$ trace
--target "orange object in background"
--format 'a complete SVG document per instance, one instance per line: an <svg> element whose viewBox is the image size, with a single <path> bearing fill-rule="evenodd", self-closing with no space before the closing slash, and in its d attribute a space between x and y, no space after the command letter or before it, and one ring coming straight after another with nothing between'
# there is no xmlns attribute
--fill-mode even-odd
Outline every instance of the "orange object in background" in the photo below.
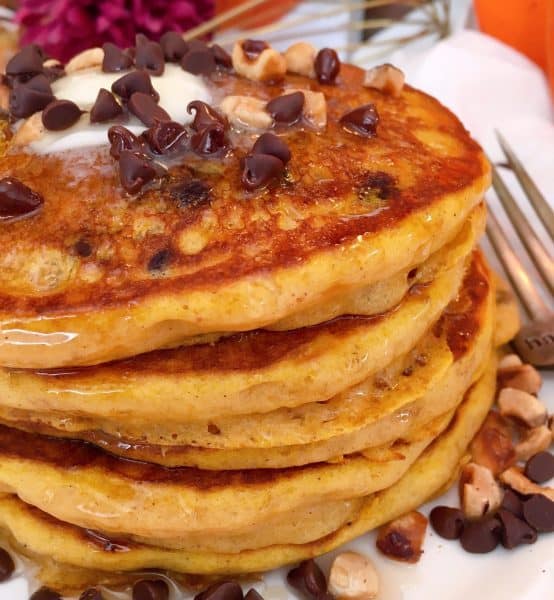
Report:
<svg viewBox="0 0 554 600"><path fill-rule="evenodd" d="M257 6L226 23L220 29L224 29L232 27L252 28L265 26L281 18L286 14L300 2L300 0L274 0ZM243 4L246 0L216 0L216 15Z"/></svg>

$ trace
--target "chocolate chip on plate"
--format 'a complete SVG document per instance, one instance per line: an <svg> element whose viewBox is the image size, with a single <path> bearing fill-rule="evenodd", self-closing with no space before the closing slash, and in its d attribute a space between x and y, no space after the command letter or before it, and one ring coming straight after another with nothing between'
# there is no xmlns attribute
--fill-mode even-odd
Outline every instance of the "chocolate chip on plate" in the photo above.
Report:
<svg viewBox="0 0 554 600"><path fill-rule="evenodd" d="M291 570L287 575L287 581L291 586L309 598L319 598L323 596L327 593L327 581L323 572L313 559L304 561L297 567Z"/></svg>
<svg viewBox="0 0 554 600"><path fill-rule="evenodd" d="M191 140L191 149L197 154L205 156L213 155L219 153L227 147L227 141L223 127L219 124L208 126L192 135Z"/></svg>
<svg viewBox="0 0 554 600"><path fill-rule="evenodd" d="M539 484L544 483L554 477L554 455L547 451L543 451L536 454L527 461L524 472L527 477L534 482Z"/></svg>
<svg viewBox="0 0 554 600"><path fill-rule="evenodd" d="M260 40L251 40L249 39L242 42L242 49L244 53L249 60L256 60L263 51L270 46L264 41Z"/></svg>
<svg viewBox="0 0 554 600"><path fill-rule="evenodd" d="M179 150L184 148L187 140L187 133L184 127L179 123L172 121L158 121L143 133L144 137L152 151L157 154L165 154Z"/></svg>
<svg viewBox="0 0 554 600"><path fill-rule="evenodd" d="M61 595L53 590L47 587L42 587L31 595L30 600L62 600Z"/></svg>
<svg viewBox="0 0 554 600"><path fill-rule="evenodd" d="M442 537L451 540L459 538L463 530L465 521L463 513L460 509L443 506L437 506L431 511L429 519L432 526L436 533Z"/></svg>
<svg viewBox="0 0 554 600"><path fill-rule="evenodd" d="M35 113L43 110L47 105L53 101L54 97L51 92L47 93L39 91L27 86L27 84L16 84L14 88L10 91L9 98L9 111L12 116L18 118L27 118Z"/></svg>
<svg viewBox="0 0 554 600"><path fill-rule="evenodd" d="M216 64L221 67L228 69L232 68L232 59L229 53L225 50L218 44L212 44L211 48Z"/></svg>
<svg viewBox="0 0 554 600"><path fill-rule="evenodd" d="M106 89L101 88L98 94L94 104L90 112L90 123L102 123L113 120L122 114L123 110L121 106L117 101L114 95Z"/></svg>
<svg viewBox="0 0 554 600"><path fill-rule="evenodd" d="M151 95L157 102L159 99L159 95L152 85L151 79L149 75L146 71L138 70L126 74L113 83L111 89L114 93L122 98L122 99L127 100L136 92L140 92Z"/></svg>
<svg viewBox="0 0 554 600"><path fill-rule="evenodd" d="M155 76L159 76L162 75L165 69L165 58L163 49L159 43L147 39L136 45L135 65L139 69L143 69Z"/></svg>
<svg viewBox="0 0 554 600"><path fill-rule="evenodd" d="M75 103L69 100L54 100L43 110L42 117L42 122L45 128L52 131L60 131L72 127L79 119L83 112Z"/></svg>
<svg viewBox="0 0 554 600"><path fill-rule="evenodd" d="M460 539L461 545L467 552L474 553L487 553L492 551L497 547L500 540L501 532L501 526L499 521L494 517L487 517L478 521L471 521L467 522L461 534Z"/></svg>
<svg viewBox="0 0 554 600"><path fill-rule="evenodd" d="M172 119L167 112L161 107L157 103L151 95L141 92L136 92L131 95L128 104L129 111L140 119L147 127L152 127L156 122L169 121Z"/></svg>
<svg viewBox="0 0 554 600"><path fill-rule="evenodd" d="M111 156L116 159L120 159L120 153L124 150L142 150L142 143L130 130L120 125L113 125L108 131L108 139L111 145L110 152Z"/></svg>
<svg viewBox="0 0 554 600"><path fill-rule="evenodd" d="M335 50L328 48L324 48L318 52L314 62L314 66L318 82L324 84L330 84L334 83L340 71L341 63L338 55Z"/></svg>
<svg viewBox="0 0 554 600"><path fill-rule="evenodd" d="M86 590L80 595L79 600L104 600L104 598L102 594L98 588L90 588Z"/></svg>
<svg viewBox="0 0 554 600"><path fill-rule="evenodd" d="M43 69L43 64L44 58L43 54L38 46L32 44L24 47L10 59L6 65L5 71L8 76L17 76L42 73Z"/></svg>
<svg viewBox="0 0 554 600"><path fill-rule="evenodd" d="M164 54L165 59L170 62L179 62L180 60L188 50L188 45L183 38L182 34L172 31L168 31L161 36L160 40L160 44Z"/></svg>
<svg viewBox="0 0 554 600"><path fill-rule="evenodd" d="M226 582L217 583L209 587L199 594L195 596L194 600L243 600L243 594L241 586L237 582L231 581L224 581Z"/></svg>
<svg viewBox="0 0 554 600"><path fill-rule="evenodd" d="M190 48L181 60L181 67L186 71L196 75L208 75L216 71L217 65L214 54L209 47L196 50Z"/></svg>
<svg viewBox="0 0 554 600"><path fill-rule="evenodd" d="M501 508L509 511L516 516L520 518L523 517L523 504L522 500L518 494L509 488L504 491L503 498L501 504Z"/></svg>
<svg viewBox="0 0 554 600"><path fill-rule="evenodd" d="M554 532L554 502L542 494L535 494L523 502L523 515L528 524L539 532Z"/></svg>
<svg viewBox="0 0 554 600"><path fill-rule="evenodd" d="M268 154L252 154L245 157L243 162L242 183L247 190L254 190L264 186L272 180L280 176L284 169L284 162L275 156Z"/></svg>
<svg viewBox="0 0 554 600"><path fill-rule="evenodd" d="M268 154L277 157L285 164L289 162L291 158L291 153L289 147L281 138L274 134L270 133L264 133L257 139L252 148L251 154Z"/></svg>
<svg viewBox="0 0 554 600"><path fill-rule="evenodd" d="M15 565L13 560L11 556L7 551L0 547L0 583L8 580L13 574L15 569Z"/></svg>
<svg viewBox="0 0 554 600"><path fill-rule="evenodd" d="M227 128L227 120L219 113L209 105L202 101L196 100L191 102L187 106L187 111L190 115L194 110L195 114L191 127L196 131L200 131L209 126L220 124L223 128Z"/></svg>
<svg viewBox="0 0 554 600"><path fill-rule="evenodd" d="M276 122L289 125L296 123L301 117L304 105L305 99L304 93L300 91L280 96L273 99L266 104L266 109Z"/></svg>
<svg viewBox="0 0 554 600"><path fill-rule="evenodd" d="M244 595L244 600L264 600L263 596L253 588L252 588Z"/></svg>
<svg viewBox="0 0 554 600"><path fill-rule="evenodd" d="M133 58L126 52L111 42L107 42L103 45L104 55L102 66L103 72L112 73L122 71L129 69L133 66Z"/></svg>
<svg viewBox="0 0 554 600"><path fill-rule="evenodd" d="M522 544L533 544L537 539L537 532L531 526L508 510L504 509L500 509L496 514L502 525L501 536L501 541L503 546L508 549L512 549Z"/></svg>
<svg viewBox="0 0 554 600"><path fill-rule="evenodd" d="M143 186L156 178L159 173L152 161L148 156L141 152L129 150L124 150L120 152L119 165L120 180L122 185L127 192L134 194L139 192Z"/></svg>
<svg viewBox="0 0 554 600"><path fill-rule="evenodd" d="M168 600L169 596L169 589L168 585L165 581L160 579L156 580L145 580L147 579L138 581L133 585L132 596L132 600Z"/></svg>
<svg viewBox="0 0 554 600"><path fill-rule="evenodd" d="M379 116L376 107L372 104L367 104L351 111L341 117L340 122L343 128L349 132L361 136L370 138L375 136L377 132L377 126L379 122Z"/></svg>
<svg viewBox="0 0 554 600"><path fill-rule="evenodd" d="M43 198L37 193L17 179L13 177L0 178L0 223L3 221L14 220L34 215L41 207L43 203Z"/></svg>

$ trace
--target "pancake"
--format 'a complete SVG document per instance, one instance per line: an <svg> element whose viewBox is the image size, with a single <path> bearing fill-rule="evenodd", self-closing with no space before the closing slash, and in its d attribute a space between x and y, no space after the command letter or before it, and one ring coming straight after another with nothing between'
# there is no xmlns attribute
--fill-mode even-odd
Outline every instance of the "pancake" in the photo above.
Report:
<svg viewBox="0 0 554 600"><path fill-rule="evenodd" d="M100 363L180 343L186 338L202 334L245 331L267 326L353 290L370 286L387 275L418 266L455 236L489 185L489 166L483 154L455 116L434 99L406 85L398 99L362 85L364 71L344 63L337 85L321 85L312 79L288 74L282 84L260 84L227 72L206 80L216 105L230 93L269 100L291 87L325 92L328 122L324 132L298 127L282 133L293 154L284 181L258 193L246 192L240 183L240 159L252 142L250 134L236 135L234 147L224 160L205 160L188 156L185 164L171 165L165 183L134 201L123 192L107 148L36 155L19 146L10 147L0 169L0 177L14 176L44 198L43 209L32 217L2 224L0 231L0 260L0 365L23 368L46 368ZM370 140L345 132L338 120L351 108L373 102L380 116L378 134ZM181 207L171 194L172 186L199 180L209 193L203 201ZM161 252L171 260L162 268L148 269L148 264ZM90 255L82 258L74 249L82 239L91 247Z"/></svg>
<svg viewBox="0 0 554 600"><path fill-rule="evenodd" d="M33 556L48 557L64 566L95 570L96 582L102 582L102 570L109 579L113 572L132 571L144 569L160 569L183 573L218 575L260 572L322 554L421 505L451 479L471 440L479 428L493 402L495 391L496 361L493 357L484 375L467 393L464 401L446 430L420 457L402 478L393 486L366 499L357 518L335 532L311 543L292 545L279 545L235 553L200 553L163 549L144 544L130 543L119 544L75 526L61 522L9 495L0 499L0 524L21 551Z"/></svg>
<svg viewBox="0 0 554 600"><path fill-rule="evenodd" d="M122 456L170 466L194 466L205 469L280 468L323 461L394 441L451 409L476 377L490 351L493 322L494 291L489 284L490 273L482 262L475 261L466 275L462 289L440 320L410 352L367 380L339 394L325 403L317 402L303 405L295 409L282 409L264 414L245 415L224 419L215 419L209 423L174 425L171 429L127 419L124 423L102 422L98 424L91 420L34 414L0 409L0 421L26 430L85 439Z"/></svg>

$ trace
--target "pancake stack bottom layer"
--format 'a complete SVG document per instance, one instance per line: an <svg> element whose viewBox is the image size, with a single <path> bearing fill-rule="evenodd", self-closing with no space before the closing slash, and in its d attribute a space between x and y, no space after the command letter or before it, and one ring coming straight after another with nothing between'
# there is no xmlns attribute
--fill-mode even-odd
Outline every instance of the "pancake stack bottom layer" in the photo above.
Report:
<svg viewBox="0 0 554 600"><path fill-rule="evenodd" d="M66 66L66 74L49 84L44 67L8 67L13 128L0 169L0 499L0 527L10 545L39 565L39 579L58 590L78 590L89 584L126 582L138 571L161 569L179 577L257 573L322 554L424 503L450 482L494 400L497 346L508 341L518 328L517 315L510 303L496 304L494 279L477 245L487 219L483 196L489 182L489 164L457 119L435 100L408 86L397 90L369 85L367 72L340 64L340 74L310 73L284 72L265 83L243 67L240 42L228 62L219 57L210 72L192 72L184 49L181 69L170 52L159 72L149 74L126 63L116 74L107 63ZM104 125L90 120L104 106L87 99L84 77L112 87L118 114L103 145L84 149L73 141L86 130L89 142ZM33 75L60 100L83 85L73 123L56 102L31 113L20 99L38 93L27 76ZM165 93L183 86L202 97L179 119ZM303 114L282 126L291 108L287 94L299 88ZM256 125L227 107L244 101L260 119ZM265 46L248 58L250 67L269 51L276 65L286 58ZM118 78L128 76L125 86L154 85L148 92L123 87ZM314 96L326 120L313 121Z"/></svg>

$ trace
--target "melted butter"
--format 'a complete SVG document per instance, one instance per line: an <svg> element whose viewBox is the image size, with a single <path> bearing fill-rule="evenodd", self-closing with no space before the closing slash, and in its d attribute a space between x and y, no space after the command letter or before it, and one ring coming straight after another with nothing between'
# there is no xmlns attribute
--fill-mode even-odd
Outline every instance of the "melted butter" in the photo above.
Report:
<svg viewBox="0 0 554 600"><path fill-rule="evenodd" d="M152 84L160 96L159 104L166 110L173 120L183 124L189 123L193 117L185 110L190 101L199 100L210 103L212 99L211 94L202 78L186 72L178 65L166 64L164 74L159 77L151 77ZM123 124L135 134L141 134L147 127L133 116L104 124L91 124L88 113L85 113L73 127L59 132L44 131L40 138L30 144L30 149L43 154L107 144L107 130L116 123ZM53 92L58 99L65 99L73 101L84 111L89 111L93 105L101 87L110 90L113 83L125 74L124 72L112 73L104 73L96 68L76 72L65 76L56 81L52 85Z"/></svg>

